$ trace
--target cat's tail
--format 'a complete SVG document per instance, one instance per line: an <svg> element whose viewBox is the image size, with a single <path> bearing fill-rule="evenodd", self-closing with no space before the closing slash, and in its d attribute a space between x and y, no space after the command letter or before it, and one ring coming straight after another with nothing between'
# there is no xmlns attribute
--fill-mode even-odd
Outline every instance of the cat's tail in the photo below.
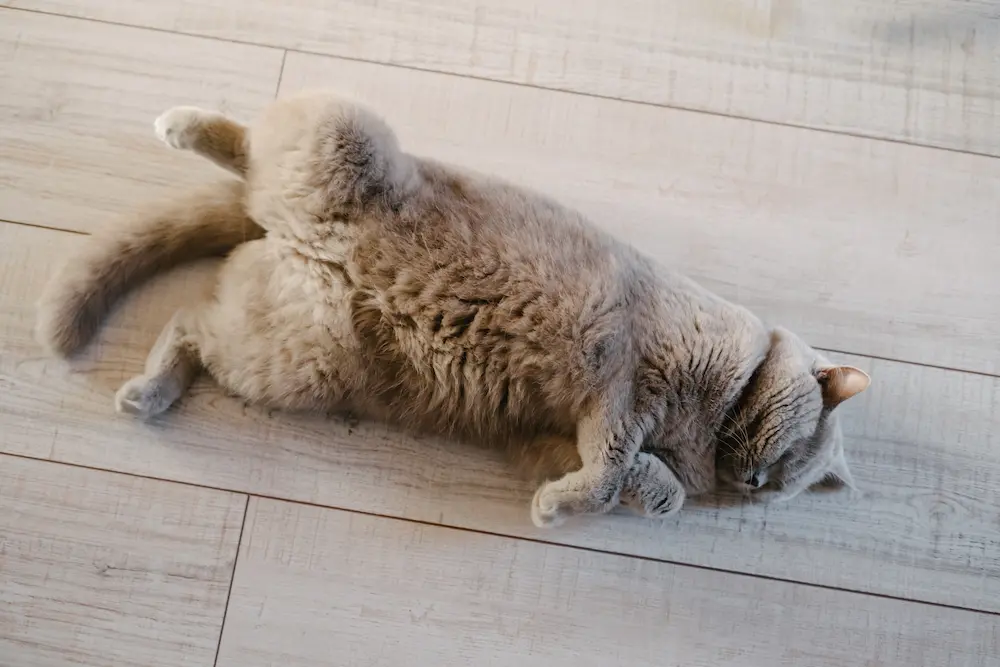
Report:
<svg viewBox="0 0 1000 667"><path fill-rule="evenodd" d="M70 356L90 341L114 304L131 289L155 274L187 261L225 253L242 243L262 236L264 231L247 216L244 203L245 183L238 181L223 181L168 202L154 206L92 237L81 252L68 260L47 286L38 304L36 334L39 342L59 356Z"/></svg>

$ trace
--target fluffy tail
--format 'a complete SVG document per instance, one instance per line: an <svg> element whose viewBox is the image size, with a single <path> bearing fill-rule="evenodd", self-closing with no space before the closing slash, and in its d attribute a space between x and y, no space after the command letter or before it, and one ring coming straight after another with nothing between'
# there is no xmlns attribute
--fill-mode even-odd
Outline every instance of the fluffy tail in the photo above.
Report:
<svg viewBox="0 0 1000 667"><path fill-rule="evenodd" d="M39 302L36 331L39 341L57 355L70 356L90 341L114 304L131 289L153 275L187 261L225 253L242 243L262 236L264 231L247 216L244 204L245 183L237 181L223 181L184 197L143 212L123 225L117 225L93 237L84 251L69 260L47 286Z"/></svg>

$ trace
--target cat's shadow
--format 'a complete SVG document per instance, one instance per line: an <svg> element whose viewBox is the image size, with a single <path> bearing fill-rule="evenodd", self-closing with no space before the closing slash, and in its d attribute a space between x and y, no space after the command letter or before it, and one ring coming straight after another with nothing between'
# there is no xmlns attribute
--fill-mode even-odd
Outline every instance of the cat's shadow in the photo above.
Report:
<svg viewBox="0 0 1000 667"><path fill-rule="evenodd" d="M220 414L235 417L237 412L254 422L269 421L280 415L280 420L293 434L318 436L323 432L350 438L357 432L375 431L384 432L380 445L389 449L398 447L401 453L412 450L412 446L400 444L399 439L436 440L437 449L450 450L452 456L479 461L477 467L494 470L496 478L486 486L501 485L515 493L523 485L529 501L537 482L516 475L514 465L503 461L503 457L496 450L485 445L444 438L425 436L407 436L390 425L371 423L346 412L333 412L325 414L269 410L260 406L252 406L235 396L228 396L208 377L204 375L198 378L189 393L165 413L145 422L144 426L155 430L168 429L173 425L183 424L191 419L191 411L203 415L218 410ZM709 511L757 508L767 505L785 505L782 501L768 500L766 496L723 490L688 497L683 508ZM94 387L110 396L118 388L116 373L114 378L98 372L92 379ZM840 493L843 489L843 484L832 478L812 486L806 493L810 495ZM612 513L636 516L629 510L621 505ZM213 407L205 411L206 403Z"/></svg>
<svg viewBox="0 0 1000 667"><path fill-rule="evenodd" d="M750 494L734 491L720 490L688 498L685 503L685 507L707 510L727 509L739 507L782 506L788 502L774 498L777 490L765 487L764 493L756 494ZM848 490L845 484L832 476L828 476L808 489L802 494L811 496L839 494ZM850 490L855 494L860 493L855 490Z"/></svg>

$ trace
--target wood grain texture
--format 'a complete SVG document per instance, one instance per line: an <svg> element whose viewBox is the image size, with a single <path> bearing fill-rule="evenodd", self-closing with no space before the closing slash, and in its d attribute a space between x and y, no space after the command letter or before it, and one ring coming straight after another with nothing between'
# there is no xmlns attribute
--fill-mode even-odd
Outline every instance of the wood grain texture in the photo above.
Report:
<svg viewBox="0 0 1000 667"><path fill-rule="evenodd" d="M982 0L630 0L612 3L601 0L382 0L374 3L345 0L94 0L4 0L6 5L165 29L564 90L992 154L1000 154L1000 66L1000 16L993 3Z"/></svg>
<svg viewBox="0 0 1000 667"><path fill-rule="evenodd" d="M33 301L56 260L86 239L69 233L0 225L0 382L5 398L0 404L0 451L81 464L362 511L817 584L1000 612L1000 379L856 357L836 357L863 367L875 377L873 388L844 408L847 456L865 495L852 499L845 493L811 493L785 505L753 506L718 498L691 506L670 522L653 522L622 515L581 520L554 531L537 531L527 517L532 488L516 479L498 456L464 444L412 438L382 425L266 412L224 397L205 381L176 410L147 425L113 414L112 393L128 377L141 371L144 356L174 309L205 287L211 265L165 277L139 293L112 318L98 345L70 366L47 359L32 339Z"/></svg>
<svg viewBox="0 0 1000 667"><path fill-rule="evenodd" d="M991 373L1000 373L1000 301L997 297L1000 226L995 221L1000 179L1000 160L665 109L321 57L290 53L284 68L281 93L317 86L335 87L368 102L386 116L409 150L493 173L554 196L586 212L608 231L774 322L789 327L819 347Z"/></svg>
<svg viewBox="0 0 1000 667"><path fill-rule="evenodd" d="M987 615L650 562L274 501L252 499L219 654L218 667L282 667L435 665L441 667L483 665L519 667L641 665L817 667L867 666L944 667L997 665L1000 645L997 618Z"/></svg>
<svg viewBox="0 0 1000 667"><path fill-rule="evenodd" d="M282 51L0 9L0 167L0 219L86 231L146 199L166 195L179 184L191 186L219 173L209 164L194 164L163 146L153 135L152 122L163 110L178 104L217 106L241 115L254 112L274 96L282 58Z"/></svg>
<svg viewBox="0 0 1000 667"><path fill-rule="evenodd" d="M0 455L0 657L0 664L21 667L113 666L138 665L145 667L212 667L217 647L246 501L244 496Z"/></svg>

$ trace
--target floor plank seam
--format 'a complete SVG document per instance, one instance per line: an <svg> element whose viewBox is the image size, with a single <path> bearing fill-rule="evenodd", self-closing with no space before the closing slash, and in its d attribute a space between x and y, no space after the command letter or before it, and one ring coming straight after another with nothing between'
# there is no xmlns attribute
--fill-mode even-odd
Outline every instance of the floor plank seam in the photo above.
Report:
<svg viewBox="0 0 1000 667"><path fill-rule="evenodd" d="M278 75L274 93L274 98L277 98L278 94L279 94L284 74L288 53L288 49L284 49Z"/></svg>
<svg viewBox="0 0 1000 667"><path fill-rule="evenodd" d="M36 223L0 218L0 223L9 224L55 232L64 232L80 236L89 236L92 234L83 231L58 227L54 227Z"/></svg>
<svg viewBox="0 0 1000 667"><path fill-rule="evenodd" d="M445 71L394 63L273 45L211 35L195 34L151 26L144 26L104 19L69 15L49 11L17 7L0 7L0 11L16 11L133 29L143 30L195 39L202 39L272 50L284 50L286 57L288 52L352 62L365 63L410 71L439 74L439 75L558 93L698 114L719 118L725 118L747 122L794 129L929 149L933 150L994 159L1000 158L1000 154L908 141L900 139L856 132L743 116L731 115L711 110L663 104L641 100L561 88L549 87L516 81L493 79L483 76Z"/></svg>
<svg viewBox="0 0 1000 667"><path fill-rule="evenodd" d="M989 378L1000 378L1000 372L996 373L991 373L986 371L946 366L921 362L911 361L885 356L868 353L856 352L825 347L816 347L815 349L828 353L865 357L870 359L925 368L965 374Z"/></svg>
<svg viewBox="0 0 1000 667"><path fill-rule="evenodd" d="M242 547L242 541L246 525L251 495L246 495L245 504L237 544L236 551L233 562L232 571L220 625L219 637L213 661L213 667L217 666L228 612L232 595L240 551Z"/></svg>
<svg viewBox="0 0 1000 667"><path fill-rule="evenodd" d="M817 589L865 596L1000 617L1000 612L952 604L904 597L900 596L790 579L681 561L657 558L518 535L513 535L474 528L441 523L420 519L395 516L362 510L241 490L229 489L185 481L120 471L82 464L38 458L21 454L0 452L0 459L6 456L35 461L40 461L82 469L180 485L206 490L245 495L248 505L251 498L287 503L324 510L330 510L436 528L441 528L485 536L522 541L534 544L571 549L589 553L612 556L724 574L738 575L778 583L792 584Z"/></svg>

